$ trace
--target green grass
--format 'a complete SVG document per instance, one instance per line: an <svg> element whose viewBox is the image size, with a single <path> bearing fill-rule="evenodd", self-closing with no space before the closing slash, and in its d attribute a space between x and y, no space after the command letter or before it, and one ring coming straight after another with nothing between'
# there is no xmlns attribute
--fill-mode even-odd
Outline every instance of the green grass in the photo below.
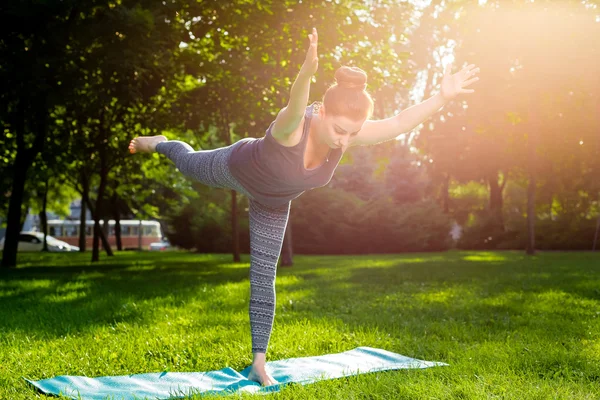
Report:
<svg viewBox="0 0 600 400"><path fill-rule="evenodd" d="M269 397L285 399L600 399L600 253L542 253L530 258L519 252L451 252L447 253L370 256L296 256L294 268L279 268L277 280L277 309L268 360L341 352L360 346L376 347L421 359L446 362L451 366L421 370L389 371L285 388ZM251 347L247 309L249 294L248 255L241 264L232 264L230 255L198 255L186 253L123 253L92 266L88 254L20 254L19 268L0 272L0 399L31 399L39 395L20 378L44 379L59 375L105 376L167 371L205 371L231 367L239 371L251 363Z"/></svg>

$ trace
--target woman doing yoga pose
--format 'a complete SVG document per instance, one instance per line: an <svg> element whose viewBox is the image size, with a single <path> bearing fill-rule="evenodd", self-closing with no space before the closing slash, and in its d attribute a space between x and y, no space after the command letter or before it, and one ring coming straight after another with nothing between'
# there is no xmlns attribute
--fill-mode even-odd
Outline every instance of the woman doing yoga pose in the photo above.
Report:
<svg viewBox="0 0 600 400"><path fill-rule="evenodd" d="M278 114L262 138L244 138L229 146L217 149L196 151L186 143L168 139L164 136L136 137L129 145L130 152L157 152L169 158L184 175L212 187L233 189L247 196L249 200L249 219L251 256L250 271L250 295L249 314L252 342L253 361L249 378L266 386L277 383L265 370L266 353L272 329L275 309L275 283L276 269L288 219L291 201L307 190L326 185L330 181L343 154L349 147L375 144L392 139L415 128L459 94L474 92L465 88L479 79L473 76L480 70L471 64L451 76L449 64L445 69L440 92L421 103L413 106L390 118L379 120L369 120L373 110L373 100L366 90L366 73L357 67L340 67L335 74L336 83L327 90L321 103L313 103L307 107L311 77L317 70L317 30L313 29L306 58L291 89L289 102Z"/></svg>

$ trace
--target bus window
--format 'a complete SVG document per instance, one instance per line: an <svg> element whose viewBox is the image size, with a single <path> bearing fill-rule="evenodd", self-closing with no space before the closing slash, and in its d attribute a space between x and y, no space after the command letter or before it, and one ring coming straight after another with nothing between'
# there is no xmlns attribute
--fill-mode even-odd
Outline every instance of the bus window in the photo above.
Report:
<svg viewBox="0 0 600 400"><path fill-rule="evenodd" d="M121 225L121 235L124 236L129 236L130 234L130 226L126 225Z"/></svg>
<svg viewBox="0 0 600 400"><path fill-rule="evenodd" d="M131 227L130 228L130 235L134 236L138 236L138 231L139 233L138 226L133 226Z"/></svg>
<svg viewBox="0 0 600 400"><path fill-rule="evenodd" d="M62 226L50 226L49 229L49 235L51 236L58 237L62 236Z"/></svg>
<svg viewBox="0 0 600 400"><path fill-rule="evenodd" d="M69 226L63 226L64 236L69 237L75 237L77 236L78 228L78 227L73 225Z"/></svg>
<svg viewBox="0 0 600 400"><path fill-rule="evenodd" d="M91 225L87 225L86 228L86 236L93 236L93 226Z"/></svg>

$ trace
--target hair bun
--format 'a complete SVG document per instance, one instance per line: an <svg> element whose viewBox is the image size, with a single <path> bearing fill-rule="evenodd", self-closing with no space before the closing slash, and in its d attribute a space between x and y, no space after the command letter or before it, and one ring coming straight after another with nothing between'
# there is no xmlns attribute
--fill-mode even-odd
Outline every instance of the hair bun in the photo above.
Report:
<svg viewBox="0 0 600 400"><path fill-rule="evenodd" d="M365 90L366 88L367 74L361 68L355 67L342 66L336 71L335 76L336 83L341 87L352 89Z"/></svg>

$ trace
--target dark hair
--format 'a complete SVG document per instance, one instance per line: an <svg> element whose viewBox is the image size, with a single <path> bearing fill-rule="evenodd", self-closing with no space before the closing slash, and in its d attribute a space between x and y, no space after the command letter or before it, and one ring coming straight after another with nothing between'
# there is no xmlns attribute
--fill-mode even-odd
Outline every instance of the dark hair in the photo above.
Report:
<svg viewBox="0 0 600 400"><path fill-rule="evenodd" d="M362 119L369 118L373 112L374 104L370 95L366 90L367 74L362 69L355 67L342 66L336 71L335 76L336 83L329 87L323 97L323 103L326 114L346 117L356 121Z"/></svg>

